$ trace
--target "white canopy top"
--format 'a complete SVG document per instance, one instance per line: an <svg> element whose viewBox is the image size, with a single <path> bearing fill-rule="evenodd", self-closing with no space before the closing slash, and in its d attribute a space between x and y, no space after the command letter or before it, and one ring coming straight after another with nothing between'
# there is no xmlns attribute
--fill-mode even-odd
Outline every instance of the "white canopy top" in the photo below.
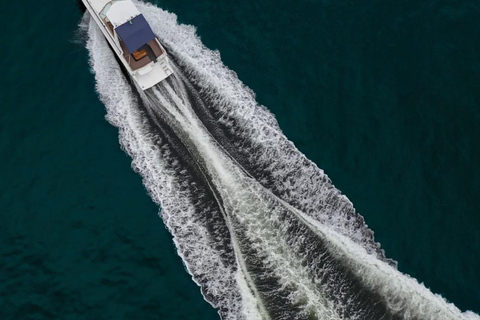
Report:
<svg viewBox="0 0 480 320"><path fill-rule="evenodd" d="M133 3L129 0L124 0L120 1L114 1L111 6L106 13L106 15L115 28L125 23L134 17L139 15L140 13Z"/></svg>

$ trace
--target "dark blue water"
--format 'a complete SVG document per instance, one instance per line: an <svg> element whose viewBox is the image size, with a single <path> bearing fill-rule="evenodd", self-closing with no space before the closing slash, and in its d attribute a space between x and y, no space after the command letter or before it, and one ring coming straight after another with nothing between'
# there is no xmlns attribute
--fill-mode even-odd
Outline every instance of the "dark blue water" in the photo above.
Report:
<svg viewBox="0 0 480 320"><path fill-rule="evenodd" d="M188 2L161 1L160 6L178 14L180 21L195 25L206 46L219 50L226 65L257 94L257 100L275 113L282 129L298 148L328 173L336 186L346 194L366 220L389 257L398 261L400 270L411 275L464 310L480 311L478 252L480 248L478 195L480 191L479 153L480 53L479 5L466 1L394 2L278 2L248 3L200 1ZM6 23L2 34L4 73L1 79L0 150L3 161L0 178L0 281L0 318L10 319L214 319L218 317L186 273L154 205L143 188L140 177L129 168L130 159L119 149L116 129L104 120L105 111L94 90L94 78L89 72L86 49L76 32L81 15L73 3L59 7L55 4L27 1L21 6L35 11L25 10L6 3L3 13Z"/></svg>

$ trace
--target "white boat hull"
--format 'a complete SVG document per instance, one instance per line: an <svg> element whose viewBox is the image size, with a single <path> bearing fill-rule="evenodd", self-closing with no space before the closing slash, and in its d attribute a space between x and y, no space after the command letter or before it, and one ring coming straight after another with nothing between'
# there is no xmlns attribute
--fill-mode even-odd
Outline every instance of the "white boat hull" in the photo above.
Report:
<svg viewBox="0 0 480 320"><path fill-rule="evenodd" d="M82 1L86 8L101 30L113 50L137 86L141 90L147 90L163 80L173 73L173 70L169 62L169 60L165 50L161 44L156 40L163 52L156 60L156 62L151 62L143 67L133 71L128 61L125 59L123 50L118 41L110 32L107 26L100 17L96 9L103 8L104 4L110 2L105 0L82 0Z"/></svg>

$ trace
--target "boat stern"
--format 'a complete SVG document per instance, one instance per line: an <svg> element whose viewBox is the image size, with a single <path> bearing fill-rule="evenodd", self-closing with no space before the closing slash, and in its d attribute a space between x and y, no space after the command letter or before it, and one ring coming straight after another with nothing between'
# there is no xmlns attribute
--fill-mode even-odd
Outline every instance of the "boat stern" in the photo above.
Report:
<svg viewBox="0 0 480 320"><path fill-rule="evenodd" d="M167 57L166 56L157 59L156 63L151 63L142 68L135 71L132 75L135 81L141 90L146 90L152 87L165 79L173 73Z"/></svg>

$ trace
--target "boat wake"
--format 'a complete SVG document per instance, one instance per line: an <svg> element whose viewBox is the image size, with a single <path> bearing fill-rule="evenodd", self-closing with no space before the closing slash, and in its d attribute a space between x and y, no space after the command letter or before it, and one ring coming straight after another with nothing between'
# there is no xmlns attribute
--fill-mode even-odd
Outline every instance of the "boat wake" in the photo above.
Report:
<svg viewBox="0 0 480 320"><path fill-rule="evenodd" d="M86 16L83 27L88 33L87 45L98 92L107 109L107 119L119 129L120 145L131 156L133 169L140 174L151 198L162 207L160 214L173 236L177 249L194 281L199 285L206 300L218 309L223 319L480 319L472 312L464 313L408 276L399 272L394 261L387 259L360 215L356 213L351 202L336 189L324 172L297 150L282 133L272 114L265 108L257 104L253 93L240 82L234 73L223 65L218 53L205 48L192 27L178 24L175 16L152 5L139 2L137 6L167 49L174 68L174 75L145 92L138 92L125 77L95 22Z"/></svg>

